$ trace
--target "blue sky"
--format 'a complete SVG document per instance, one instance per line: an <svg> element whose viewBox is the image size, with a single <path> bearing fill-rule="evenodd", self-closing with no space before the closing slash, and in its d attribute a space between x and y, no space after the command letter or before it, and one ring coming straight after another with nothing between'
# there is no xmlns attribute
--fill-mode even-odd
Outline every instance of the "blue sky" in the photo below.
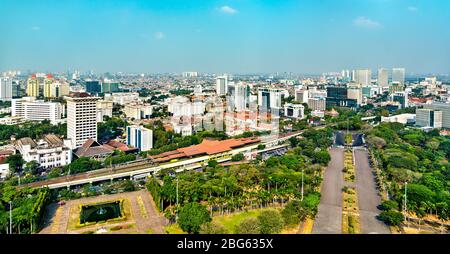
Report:
<svg viewBox="0 0 450 254"><path fill-rule="evenodd" d="M14 69L40 71L93 70L97 72L118 71L144 73L194 71L205 72L274 72L319 73L353 68L406 67L408 73L450 73L450 1L442 0L223 0L140 0L0 0L0 70Z"/></svg>

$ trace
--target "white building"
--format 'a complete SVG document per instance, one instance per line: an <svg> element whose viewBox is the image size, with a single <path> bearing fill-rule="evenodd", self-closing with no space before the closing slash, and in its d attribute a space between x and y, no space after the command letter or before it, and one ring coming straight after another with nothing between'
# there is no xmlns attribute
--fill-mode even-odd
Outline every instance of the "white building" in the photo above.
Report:
<svg viewBox="0 0 450 254"><path fill-rule="evenodd" d="M62 122L62 117L64 114L64 107L62 103L56 102L46 102L42 100L38 100L34 97L24 97L19 99L13 99L11 106L11 116L17 116L21 117L26 120L35 121L39 121L48 120L54 125Z"/></svg>
<svg viewBox="0 0 450 254"><path fill-rule="evenodd" d="M149 119L153 113L153 107L151 104L138 102L136 103L132 103L126 104L123 111L126 116L131 119L132 118L136 120L145 119Z"/></svg>
<svg viewBox="0 0 450 254"><path fill-rule="evenodd" d="M216 78L216 91L217 95L221 96L226 94L228 90L228 77L226 76L220 76Z"/></svg>
<svg viewBox="0 0 450 254"><path fill-rule="evenodd" d="M304 114L304 106L301 104L294 104L286 103L284 106L284 115L287 117L299 119L303 119L305 117Z"/></svg>
<svg viewBox="0 0 450 254"><path fill-rule="evenodd" d="M258 91L258 105L261 109L265 110L270 109L280 109L282 106L282 98L284 97L288 97L289 95L288 91L284 89L274 88L259 88Z"/></svg>
<svg viewBox="0 0 450 254"><path fill-rule="evenodd" d="M439 129L443 127L442 124L442 120L443 112L438 110L428 109L417 109L416 112L416 126L421 127L430 127Z"/></svg>
<svg viewBox="0 0 450 254"><path fill-rule="evenodd" d="M359 70L356 70L355 77L355 82L362 85L366 85L366 86L371 84L371 70L369 69L363 69Z"/></svg>
<svg viewBox="0 0 450 254"><path fill-rule="evenodd" d="M132 146L137 148L141 151L147 151L153 148L153 134L152 130L145 128L142 126L127 126L127 145Z"/></svg>
<svg viewBox="0 0 450 254"><path fill-rule="evenodd" d="M228 84L228 97L227 95L229 110L231 111L235 111L239 112L245 110L247 107L248 96L247 95L247 84L243 82L239 82L236 84L233 82Z"/></svg>
<svg viewBox="0 0 450 254"><path fill-rule="evenodd" d="M113 107L113 101L99 100L97 102L97 122L103 122L104 117L107 116L111 118L112 117Z"/></svg>
<svg viewBox="0 0 450 254"><path fill-rule="evenodd" d="M8 77L0 77L0 101L10 101L12 98L12 79Z"/></svg>
<svg viewBox="0 0 450 254"><path fill-rule="evenodd" d="M392 73L392 82L394 83L398 82L400 86L404 86L405 82L405 68L393 68Z"/></svg>
<svg viewBox="0 0 450 254"><path fill-rule="evenodd" d="M88 139L92 139L97 142L97 101L101 98L97 97L92 97L86 93L80 93L70 97L65 97L67 102L67 132L68 138L70 138L72 142L72 149L79 147L85 143Z"/></svg>
<svg viewBox="0 0 450 254"><path fill-rule="evenodd" d="M200 85L196 85L193 92L195 96L196 95L201 95L203 91L202 90L202 86Z"/></svg>
<svg viewBox="0 0 450 254"><path fill-rule="evenodd" d="M389 86L389 74L388 69L383 68L379 68L381 69L378 69L378 76L377 81L378 85L384 88Z"/></svg>
<svg viewBox="0 0 450 254"><path fill-rule="evenodd" d="M404 113L406 114L402 114L388 117L381 117L381 122L385 122L392 123L394 122L404 124L412 123L416 122L416 114L412 114Z"/></svg>
<svg viewBox="0 0 450 254"><path fill-rule="evenodd" d="M135 102L140 101L139 97L139 93L135 92L131 92L127 93L117 93L105 94L104 99L105 100L111 101L116 104L123 105L133 102Z"/></svg>
<svg viewBox="0 0 450 254"><path fill-rule="evenodd" d="M309 94L308 90L304 89L300 89L295 91L295 101L302 103L308 103L309 95Z"/></svg>
<svg viewBox="0 0 450 254"><path fill-rule="evenodd" d="M190 71L192 72L183 72L182 75L183 77L188 78L196 77L198 76L198 72L194 72Z"/></svg>
<svg viewBox="0 0 450 254"><path fill-rule="evenodd" d="M17 140L15 146L26 162L36 161L39 165L40 168L48 169L51 168L64 166L70 164L72 160L72 152L70 148L70 140L62 140L55 135L49 134L42 139L37 142L28 137Z"/></svg>
<svg viewBox="0 0 450 254"><path fill-rule="evenodd" d="M439 103L435 102L431 104L425 104L424 107L426 109L432 109L442 111L442 127L448 129L450 129L450 103Z"/></svg>
<svg viewBox="0 0 450 254"><path fill-rule="evenodd" d="M323 97L315 97L313 98L309 98L308 101L308 107L313 111L322 111L326 110L326 99Z"/></svg>

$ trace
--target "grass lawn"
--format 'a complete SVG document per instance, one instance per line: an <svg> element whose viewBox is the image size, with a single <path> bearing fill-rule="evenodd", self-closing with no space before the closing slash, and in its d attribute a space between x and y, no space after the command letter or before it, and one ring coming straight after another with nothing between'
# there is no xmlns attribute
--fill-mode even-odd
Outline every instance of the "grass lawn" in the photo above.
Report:
<svg viewBox="0 0 450 254"><path fill-rule="evenodd" d="M227 230L230 233L234 233L236 226L241 223L244 219L254 217L252 218L256 218L264 209L255 209L257 210L252 210L245 212L241 212L228 215L218 216L213 218L214 221L218 222L224 226Z"/></svg>
<svg viewBox="0 0 450 254"><path fill-rule="evenodd" d="M168 235L169 234L188 234L184 232L178 225L178 224L174 223L176 224L174 224L167 226L164 228Z"/></svg>

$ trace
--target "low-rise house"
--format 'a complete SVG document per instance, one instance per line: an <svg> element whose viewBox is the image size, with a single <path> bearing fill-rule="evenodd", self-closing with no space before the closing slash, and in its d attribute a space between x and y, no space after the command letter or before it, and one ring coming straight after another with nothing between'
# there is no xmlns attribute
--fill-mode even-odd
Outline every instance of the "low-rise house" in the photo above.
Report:
<svg viewBox="0 0 450 254"><path fill-rule="evenodd" d="M102 145L96 141L92 139L88 139L82 146L74 150L74 153L77 158L86 157L97 160L102 161L114 153L114 149L109 148L108 146Z"/></svg>

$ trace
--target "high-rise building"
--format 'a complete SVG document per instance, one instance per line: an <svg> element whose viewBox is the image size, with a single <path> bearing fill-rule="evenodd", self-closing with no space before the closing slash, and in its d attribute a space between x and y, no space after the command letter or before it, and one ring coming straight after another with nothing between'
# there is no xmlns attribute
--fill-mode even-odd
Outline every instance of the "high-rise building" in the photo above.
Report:
<svg viewBox="0 0 450 254"><path fill-rule="evenodd" d="M184 72L183 71L182 76L186 78L196 77L198 76L198 72Z"/></svg>
<svg viewBox="0 0 450 254"><path fill-rule="evenodd" d="M86 93L78 93L70 97L65 97L67 102L67 135L71 140L73 145L72 149L79 147L85 143L88 139L92 139L97 141L97 101L101 98L97 97L93 97Z"/></svg>
<svg viewBox="0 0 450 254"><path fill-rule="evenodd" d="M308 107L313 111L317 111L315 110L322 111L326 110L326 99L323 97L313 97L308 99Z"/></svg>
<svg viewBox="0 0 450 254"><path fill-rule="evenodd" d="M112 117L113 107L113 101L99 100L97 102L97 122L102 122L104 121L104 117L107 116L111 118Z"/></svg>
<svg viewBox="0 0 450 254"><path fill-rule="evenodd" d="M96 81L88 80L90 81L86 81L86 92L92 94L102 93L101 88L100 81Z"/></svg>
<svg viewBox="0 0 450 254"><path fill-rule="evenodd" d="M248 102L247 95L248 95L247 88L247 84L243 82L239 82L239 83L235 85L234 103L235 109L235 110L239 112L245 110L247 107L247 100Z"/></svg>
<svg viewBox="0 0 450 254"><path fill-rule="evenodd" d="M423 127L442 128L442 122L443 112L438 110L428 109L417 109L416 112L416 126L421 127Z"/></svg>
<svg viewBox="0 0 450 254"><path fill-rule="evenodd" d="M34 97L25 97L18 99L12 99L11 108L11 115L21 117L26 120L34 121L38 121L49 120L53 125L60 123L63 115L64 115L64 107L61 103L57 102L46 102L42 100L38 100Z"/></svg>
<svg viewBox="0 0 450 254"><path fill-rule="evenodd" d="M226 95L226 94L228 91L228 77L226 76L220 76L216 78L216 91L217 95L221 96Z"/></svg>
<svg viewBox="0 0 450 254"><path fill-rule="evenodd" d="M408 93L406 92L395 92L392 96L392 101L397 102L399 102L401 106L401 108L405 108L409 107L408 98Z"/></svg>
<svg viewBox="0 0 450 254"><path fill-rule="evenodd" d="M258 105L262 111L266 111L270 109L280 109L282 106L282 98L286 96L287 91L283 89L275 88L259 88L258 91Z"/></svg>
<svg viewBox="0 0 450 254"><path fill-rule="evenodd" d="M127 126L127 145L133 146L137 148L141 151L147 151L153 148L153 135L152 130L145 128L142 126Z"/></svg>
<svg viewBox="0 0 450 254"><path fill-rule="evenodd" d="M295 101L302 103L308 103L308 101L309 95L308 90L304 89L300 89L295 91Z"/></svg>
<svg viewBox="0 0 450 254"><path fill-rule="evenodd" d="M12 83L12 98L17 98L22 96L21 88L20 84L18 80L14 80Z"/></svg>
<svg viewBox="0 0 450 254"><path fill-rule="evenodd" d="M434 102L431 104L424 104L424 109L432 109L436 111L442 111L442 127L448 129L450 129L450 103L440 103Z"/></svg>
<svg viewBox="0 0 450 254"><path fill-rule="evenodd" d="M378 69L378 76L377 81L379 86L384 87L388 87L389 85L389 74L388 69L383 68L379 68L381 69Z"/></svg>
<svg viewBox="0 0 450 254"><path fill-rule="evenodd" d="M329 107L349 107L353 108L358 107L358 97L353 96L353 92L350 92L350 99L349 96L349 90L353 91L347 87L343 86L328 86L327 89L326 106ZM362 97L362 93L361 91L361 95Z"/></svg>
<svg viewBox="0 0 450 254"><path fill-rule="evenodd" d="M39 82L36 76L37 75L33 75L32 77L28 79L27 84L26 92L27 96L32 97L39 97L40 93L39 92Z"/></svg>
<svg viewBox="0 0 450 254"><path fill-rule="evenodd" d="M52 98L52 92L54 84L54 80L55 81L52 75L50 74L48 74L46 78L44 80L44 97L47 98Z"/></svg>
<svg viewBox="0 0 450 254"><path fill-rule="evenodd" d="M12 98L13 97L12 92L12 79L8 77L0 77L0 101L10 101Z"/></svg>
<svg viewBox="0 0 450 254"><path fill-rule="evenodd" d="M393 68L392 73L392 82L398 82L402 88L405 84L405 68Z"/></svg>
<svg viewBox="0 0 450 254"><path fill-rule="evenodd" d="M101 93L109 93L118 92L120 91L119 87L119 83L117 82L108 81L104 81L101 85Z"/></svg>
<svg viewBox="0 0 450 254"><path fill-rule="evenodd" d="M356 70L356 74L355 79L354 81L359 84L367 86L371 84L371 70L369 69L363 69L359 70Z"/></svg>

